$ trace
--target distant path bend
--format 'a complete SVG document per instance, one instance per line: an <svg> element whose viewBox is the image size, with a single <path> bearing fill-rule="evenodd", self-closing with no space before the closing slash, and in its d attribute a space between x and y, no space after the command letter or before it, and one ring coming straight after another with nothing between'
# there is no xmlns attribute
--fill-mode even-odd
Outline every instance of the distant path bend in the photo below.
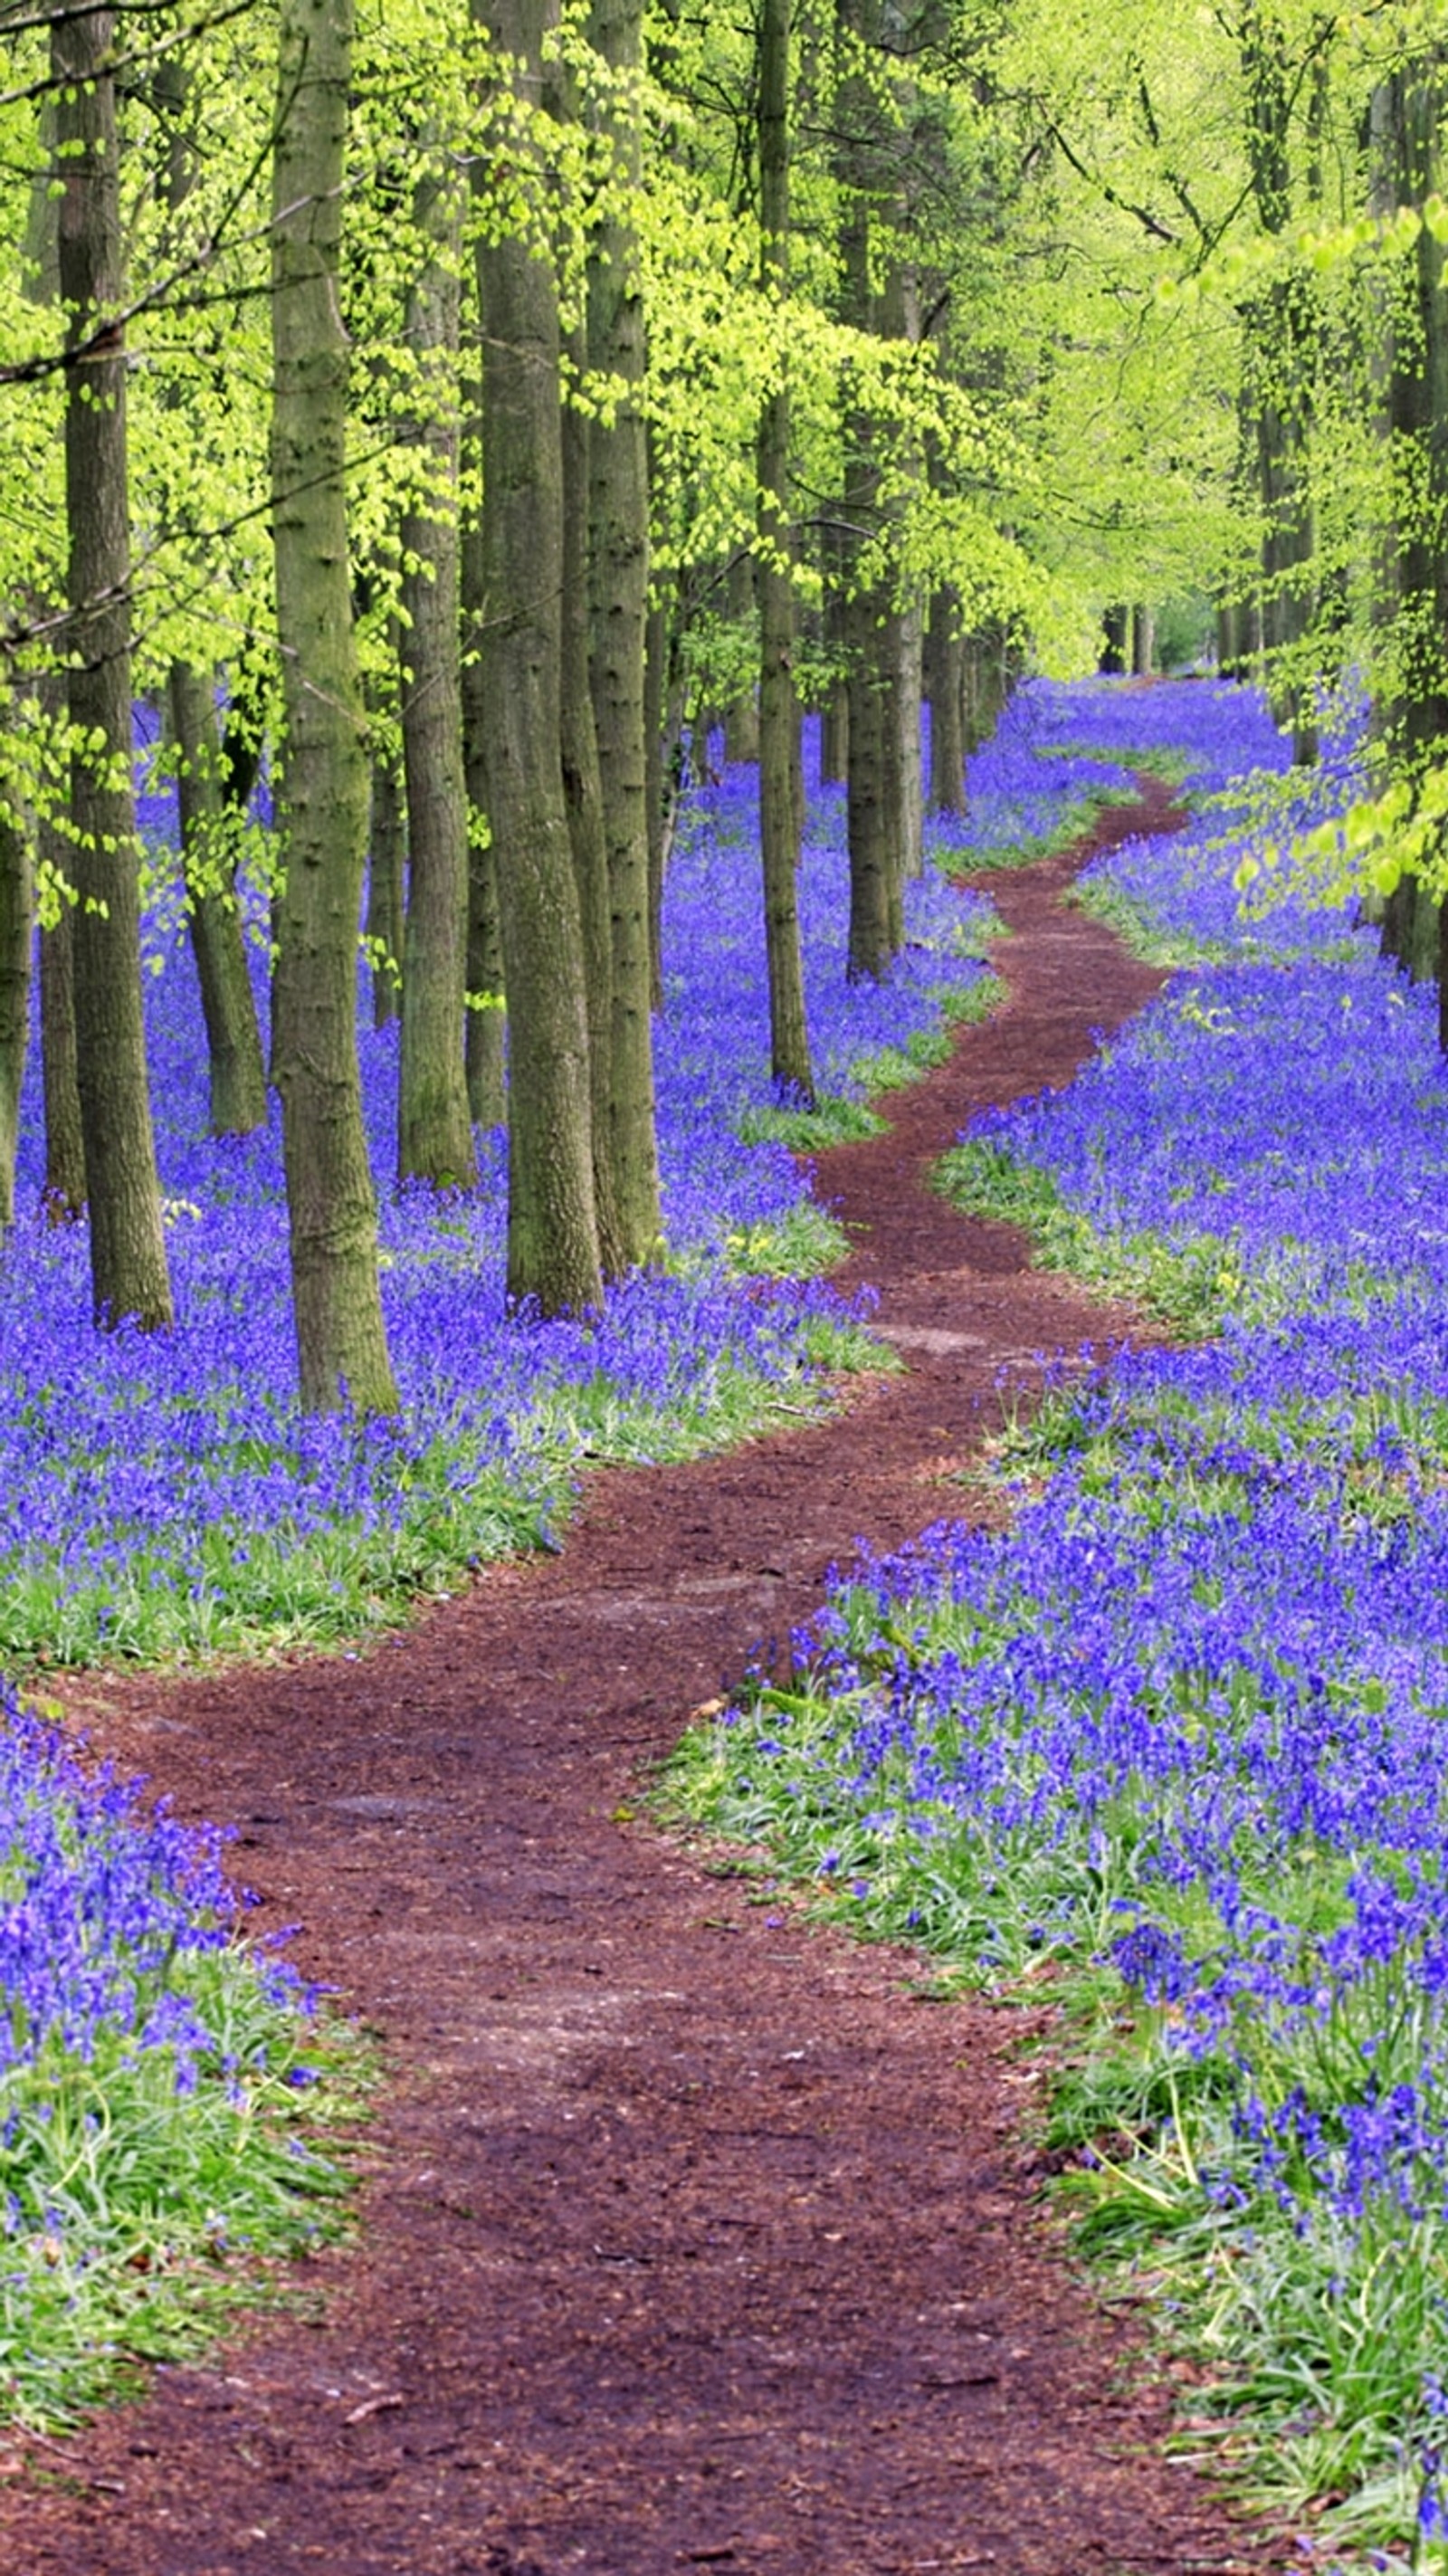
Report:
<svg viewBox="0 0 1448 2576"><path fill-rule="evenodd" d="M1119 1332L1123 1319L1030 1268L1011 1229L965 1222L925 1185L928 1167L977 1108L1070 1079L1092 1044L1159 987L1102 926L1059 900L1081 854L989 880L1012 937L997 955L1011 995L934 1076L889 1100L890 1134L823 1158L823 1181L858 1245L845 1280L873 1279L908 1373L871 1382L841 1417L689 1466L593 1477L561 1557L502 1568L369 1655L164 1684L140 1678L79 1691L101 1746L153 1774L184 1812L233 1820L273 1920L302 1921L299 1957L385 2034L393 2073L360 2245L320 2257L321 2319L264 2318L202 2365L163 2369L152 2393L36 2463L0 2488L0 2559L10 2576L484 2576L655 2576L695 2567L753 2576L870 2576L993 2568L1005 2576L1172 2576L1278 2565L1269 2542L1225 2518L1201 2482L1161 2458L1165 2397L1120 2375L1124 2343L1054 2250L1017 2124L1032 2076L1010 2053L1011 2019L980 2004L912 2004L918 1962L803 1926L625 1816L641 1773L765 1633L786 1636L860 1537L889 1548L963 1503L956 1473L998 1415L998 1374L1033 1383L1033 1355ZM1158 784L1104 817L1092 847L1177 819Z"/></svg>

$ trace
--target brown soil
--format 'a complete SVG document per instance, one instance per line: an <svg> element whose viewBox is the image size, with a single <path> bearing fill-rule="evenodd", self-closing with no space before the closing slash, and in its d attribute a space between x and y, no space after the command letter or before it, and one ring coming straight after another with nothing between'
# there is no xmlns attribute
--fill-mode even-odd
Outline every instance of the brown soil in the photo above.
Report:
<svg viewBox="0 0 1448 2576"><path fill-rule="evenodd" d="M963 1221L923 1184L928 1165L978 1106L1070 1078L1092 1042L1157 989L1104 929L1058 902L1072 865L1053 861L990 882L1014 938L1000 954L1011 999L935 1076L892 1102L888 1136L827 1157L823 1181L858 1241L850 1276L873 1279L909 1373L868 1382L840 1417L699 1465L593 1477L561 1558L507 1566L359 1660L317 1659L184 1681L114 1681L79 1695L102 1747L146 1768L185 1811L238 1822L245 1868L277 1922L300 1921L299 1957L384 2035L391 2070L360 2242L309 2265L315 2314L262 2318L203 2364L163 2368L145 2401L114 2410L71 2444L32 2448L0 2493L0 2561L15 2576L216 2576L307 2568L360 2576L650 2576L689 2567L809 2576L994 2568L1010 2576L1276 2568L1282 2554L1164 2455L1171 2386L1064 2260L1022 2126L1036 2076L1018 2054L1019 2020L979 2002L925 2003L921 1961L816 1929L627 1812L689 1712L817 1604L824 1573L862 1537L889 1546L968 1501L957 1475L999 1413L998 1377L1035 1383L1038 1354L1119 1336L1131 1321L1030 1270L1011 1230ZM1108 815L1097 841L1170 819L1166 792L1150 784L1142 809Z"/></svg>

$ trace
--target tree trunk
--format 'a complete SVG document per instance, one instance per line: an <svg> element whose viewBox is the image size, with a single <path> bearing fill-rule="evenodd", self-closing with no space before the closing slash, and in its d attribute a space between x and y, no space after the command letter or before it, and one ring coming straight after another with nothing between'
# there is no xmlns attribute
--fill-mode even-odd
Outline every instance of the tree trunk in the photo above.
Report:
<svg viewBox="0 0 1448 2576"><path fill-rule="evenodd" d="M79 1220L85 1209L85 1172L77 1068L74 987L74 909L70 894L62 894L54 926L41 928L39 943L40 1022L45 1141L44 1212L53 1223ZM41 799L36 816L36 870L55 886L74 887L74 864L71 843L55 811L51 797ZM64 724L67 696L65 673L53 671L41 674L37 691L43 725L54 729Z"/></svg>
<svg viewBox="0 0 1448 2576"><path fill-rule="evenodd" d="M1132 610L1131 665L1133 676L1148 677L1153 671L1155 648L1155 625L1152 610L1137 604Z"/></svg>
<svg viewBox="0 0 1448 2576"><path fill-rule="evenodd" d="M347 344L340 313L340 243L353 30L352 0L282 0L273 201L272 324L275 391L271 453L278 636L282 660L284 720L279 805L285 876L279 899L274 1076L282 1101L293 1298L302 1405L313 1413L350 1404L360 1416L396 1411L398 1399L387 1352L378 1285L375 1200L364 1132L356 1037L356 964L369 803L368 765L353 632L345 495Z"/></svg>
<svg viewBox="0 0 1448 2576"><path fill-rule="evenodd" d="M1126 672L1129 646L1130 612L1126 605L1109 606L1103 613L1103 642L1099 664L1101 674L1109 676L1122 676Z"/></svg>
<svg viewBox="0 0 1448 2576"><path fill-rule="evenodd" d="M591 674L609 870L613 991L611 1046L611 1148L616 1267L632 1267L655 1258L661 1233L652 1054L644 672L648 579L648 482L646 429L641 397L646 362L638 242L623 205L642 185L642 133L637 91L642 59L642 0L590 0L590 41L620 83L608 91L604 113L614 184L595 233L588 276L588 345L591 365L622 389L610 418L593 422L590 441L590 518Z"/></svg>
<svg viewBox="0 0 1448 2576"><path fill-rule="evenodd" d="M662 597L651 606L646 631L645 688L646 771L648 804L651 991L654 1011L664 1008L662 925L664 884L677 821L683 762L684 693L681 660L674 626Z"/></svg>
<svg viewBox="0 0 1448 2576"><path fill-rule="evenodd" d="M33 927L33 881L29 835L18 807L10 807L0 786L0 1229L12 1225L15 1211L15 1173L19 1134L20 1095L27 1049Z"/></svg>
<svg viewBox="0 0 1448 2576"><path fill-rule="evenodd" d="M68 545L68 710L73 730L70 875L79 897L73 932L78 1081L89 1214L93 1307L98 1320L113 1324L132 1317L145 1329L170 1325L172 1309L147 1079L139 946L138 858L131 779L130 577L124 345L120 325L107 319L122 304L121 241L114 83L110 66L116 21L109 8L54 19L50 55L58 88L59 279L68 314L65 450Z"/></svg>
<svg viewBox="0 0 1448 2576"><path fill-rule="evenodd" d="M578 407L566 405L562 423L563 491L563 574L560 647L560 742L563 782L580 913L588 1017L592 1155L596 1224L603 1277L619 1277L628 1265L616 1198L612 1125L612 1033L614 1000L611 902L603 794L590 677L589 501L592 422ZM577 367L587 362L581 334L574 335L571 352Z"/></svg>
<svg viewBox="0 0 1448 2576"><path fill-rule="evenodd" d="M798 907L801 822L797 784L800 721L794 676L796 620L789 490L790 405L786 335L780 328L775 379L764 400L757 442L758 538L756 581L760 619L760 809L773 1079L801 1101L813 1101L813 1082L806 1017ZM762 237L761 286L782 305L788 278L789 182L788 112L792 0L763 0L760 25L758 118Z"/></svg>
<svg viewBox="0 0 1448 2576"><path fill-rule="evenodd" d="M1448 329L1443 310L1445 251L1425 224L1405 264L1390 339L1391 356L1387 387L1393 520L1391 621L1385 632L1391 679L1383 723L1394 764L1416 785L1448 752ZM1420 206L1441 186L1440 124L1443 62L1437 49L1411 69L1394 74L1386 86L1385 140L1390 151L1393 201ZM1386 905L1382 945L1419 980L1439 980L1442 906L1423 885L1405 881ZM1448 1014L1448 999L1440 989L1440 1009Z"/></svg>
<svg viewBox="0 0 1448 2576"><path fill-rule="evenodd" d="M235 890L235 848L229 849L212 678L180 660L171 665L168 683L169 720L177 751L182 863L190 910L190 928L208 1043L210 1128L213 1134L246 1134L266 1124L267 1103L264 1055Z"/></svg>
<svg viewBox="0 0 1448 2576"><path fill-rule="evenodd" d="M587 1012L580 918L561 768L560 705L563 480L557 295L551 263L516 235L493 243L483 230L476 261L486 349L482 410L486 624L483 671L484 751L500 899L510 1038L508 1290L514 1300L534 1300L545 1315L597 1306L601 1285L593 1196ZM558 24L558 0L490 0L481 23L517 64L520 95L537 101L545 38Z"/></svg>
<svg viewBox="0 0 1448 2576"><path fill-rule="evenodd" d="M461 553L463 640L461 679L463 760L468 812L467 1008L465 1066L470 1113L475 1125L490 1129L503 1124L507 1116L504 975L496 856L492 845L486 765L485 576L482 518L473 515L464 523Z"/></svg>
<svg viewBox="0 0 1448 2576"><path fill-rule="evenodd" d="M406 815L391 722L375 707L370 710L370 803L366 930L370 955L373 1026L380 1030L400 1015L405 937Z"/></svg>
<svg viewBox="0 0 1448 2576"><path fill-rule="evenodd" d="M458 426L456 414L461 216L452 183L428 174L414 192L414 223L426 259L406 298L406 334L420 374L421 414L410 435L427 468L427 489L402 518L401 713L409 852L399 1089L398 1174L443 1188L475 1186L477 1175L465 1071L465 1014L468 896L468 832L462 737L458 547Z"/></svg>
<svg viewBox="0 0 1448 2576"><path fill-rule="evenodd" d="M933 593L928 632L927 663L931 726L930 805L935 812L959 812L964 808L963 655L955 593L943 587Z"/></svg>

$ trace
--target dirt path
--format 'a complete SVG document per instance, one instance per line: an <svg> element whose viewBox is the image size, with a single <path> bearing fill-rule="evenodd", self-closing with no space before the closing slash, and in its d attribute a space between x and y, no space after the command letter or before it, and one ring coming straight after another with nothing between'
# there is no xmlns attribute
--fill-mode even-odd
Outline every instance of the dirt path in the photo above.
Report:
<svg viewBox="0 0 1448 2576"><path fill-rule="evenodd" d="M320 2567L342 2576L655 2576L689 2566L785 2576L995 2568L1014 2576L1272 2568L1277 2556L1157 2453L1166 2401L1055 2254L1016 2121L1029 2078L1009 2052L1008 2016L910 2000L920 1964L803 1927L618 1812L691 1707L816 1605L822 1575L863 1534L885 1546L962 1503L949 1476L995 1414L997 1372L1112 1329L1104 1310L1027 1271L1010 1230L965 1223L922 1187L923 1170L978 1105L1069 1077L1091 1042L1157 987L1104 930L1056 900L1070 868L1058 861L995 881L1012 999L931 1080L897 1099L890 1136L828 1157L827 1172L909 1374L874 1383L844 1418L693 1467L599 1475L559 1559L502 1570L372 1655L176 1684L117 1684L94 1699L97 1736L172 1789L180 1809L238 1821L245 1869L279 1919L303 1921L300 1955L385 2033L393 2069L361 2247L318 2260L319 2316L264 2321L204 2366L164 2369L152 2393L0 2490L0 2561L11 2576L216 2576ZM1141 826L1141 811L1107 817L1104 840Z"/></svg>

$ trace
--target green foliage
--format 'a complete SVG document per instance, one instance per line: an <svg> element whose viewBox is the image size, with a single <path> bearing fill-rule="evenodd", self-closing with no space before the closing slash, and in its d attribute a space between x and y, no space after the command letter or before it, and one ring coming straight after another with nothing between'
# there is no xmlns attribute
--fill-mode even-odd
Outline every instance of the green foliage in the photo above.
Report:
<svg viewBox="0 0 1448 2576"><path fill-rule="evenodd" d="M0 2285L0 2410L22 2428L65 2429L98 2400L133 2390L142 2364L185 2357L240 2309L297 2298L305 2282L295 2262L340 2235L348 2223L355 2131L375 2074L369 2046L340 2022L301 2020L294 2007L272 2000L254 1962L238 1948L186 1959L186 1988L216 2048L182 2091L171 2052L102 2032L84 2060L57 2042L6 2082L0 2182L14 2219Z"/></svg>

